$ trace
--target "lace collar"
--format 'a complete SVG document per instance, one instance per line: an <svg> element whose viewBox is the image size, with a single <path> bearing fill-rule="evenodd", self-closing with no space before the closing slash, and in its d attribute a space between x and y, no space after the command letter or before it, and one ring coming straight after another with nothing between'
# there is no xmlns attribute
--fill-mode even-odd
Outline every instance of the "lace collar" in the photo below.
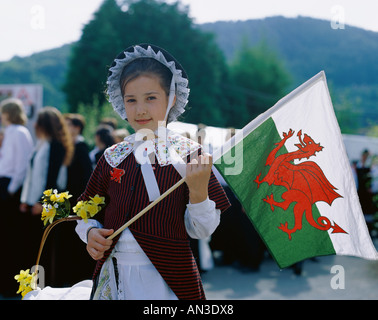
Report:
<svg viewBox="0 0 378 320"><path fill-rule="evenodd" d="M196 142L170 130L166 129L166 134L163 138L159 136L152 140L153 147L153 151L160 166L165 166L173 164L174 160L170 151L170 149L175 151L178 156L186 162L187 156L200 149L201 145ZM111 167L115 168L133 152L135 152L137 147L143 149L148 147L147 144L143 144L143 141L136 141L136 133L126 137L124 141L114 145L105 150L104 155L107 162Z"/></svg>

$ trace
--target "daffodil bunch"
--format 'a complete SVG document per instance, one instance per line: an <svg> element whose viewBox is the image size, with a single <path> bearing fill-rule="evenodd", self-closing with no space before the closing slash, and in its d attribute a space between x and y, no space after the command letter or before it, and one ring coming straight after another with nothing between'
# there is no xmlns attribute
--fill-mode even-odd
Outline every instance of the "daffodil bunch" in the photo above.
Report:
<svg viewBox="0 0 378 320"><path fill-rule="evenodd" d="M90 197L90 200L86 201L79 201L73 209L73 212L77 214L77 216L81 217L85 222L88 222L88 219L93 217L95 215L101 210L103 205L105 205L105 198L98 195L93 196L95 197Z"/></svg>
<svg viewBox="0 0 378 320"><path fill-rule="evenodd" d="M19 285L19 289L17 292L17 294L21 293L23 299L28 292L29 292L36 289L36 273L29 273L30 269L26 269L28 270L21 270L19 274L14 277L16 281L21 285Z"/></svg>
<svg viewBox="0 0 378 320"><path fill-rule="evenodd" d="M42 205L43 209L41 218L45 225L45 227L48 221L51 224L55 220L67 217L70 213L71 207L69 198L73 197L71 196L68 191L60 193L55 189L48 189L43 192L42 201Z"/></svg>
<svg viewBox="0 0 378 320"><path fill-rule="evenodd" d="M38 266L43 248L48 235L52 228L58 224L65 221L74 221L82 219L86 222L100 211L105 204L105 198L98 195L91 197L89 201L79 201L72 209L78 216L70 216L71 207L69 199L72 197L68 191L59 193L57 190L49 189L44 191L41 199L43 209L41 218L45 226L49 221L49 225L46 227L42 237L41 243L38 254L36 265L36 270L38 270ZM14 277L20 284L19 289L17 293L21 293L23 298L29 292L36 289L37 271L33 273L29 274L29 269L25 270L21 270L19 274Z"/></svg>

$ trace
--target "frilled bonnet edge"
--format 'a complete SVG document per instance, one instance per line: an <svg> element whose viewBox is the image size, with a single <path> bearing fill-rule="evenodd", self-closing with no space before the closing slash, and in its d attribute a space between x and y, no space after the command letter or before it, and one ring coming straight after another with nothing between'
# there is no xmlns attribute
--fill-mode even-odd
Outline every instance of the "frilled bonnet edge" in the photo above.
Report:
<svg viewBox="0 0 378 320"><path fill-rule="evenodd" d="M185 107L188 102L189 92L187 75L176 59L163 49L156 46L145 44L140 44L129 48L117 56L109 70L109 75L107 81L107 90L108 100L112 105L114 109L122 119L127 119L127 116L121 91L120 82L120 77L125 66L136 59L141 58L152 58L158 61L167 67L172 72L175 88L176 102L171 108L168 115L167 122L175 121L185 111Z"/></svg>

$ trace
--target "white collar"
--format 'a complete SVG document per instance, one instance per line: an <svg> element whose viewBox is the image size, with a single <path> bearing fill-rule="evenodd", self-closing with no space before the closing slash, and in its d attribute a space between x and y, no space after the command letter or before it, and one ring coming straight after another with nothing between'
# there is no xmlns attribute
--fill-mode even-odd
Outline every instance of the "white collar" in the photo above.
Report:
<svg viewBox="0 0 378 320"><path fill-rule="evenodd" d="M154 201L160 196L160 192L149 155L154 155L152 160L155 161L155 155L159 166L173 165L176 171L184 178L186 174L186 164L188 156L198 150L201 146L197 143L179 134L173 132L164 127L160 127L155 133L159 136L156 139L144 141L140 139L140 135L134 134L126 137L124 141L113 146L105 150L104 155L107 162L111 167L115 168L133 152L136 160L141 166L141 171L150 201Z"/></svg>
<svg viewBox="0 0 378 320"><path fill-rule="evenodd" d="M186 162L186 157L199 149L201 145L194 141L183 136L168 129L164 128L163 133L156 138L148 141L136 141L136 133L128 136L121 142L112 146L105 150L104 155L107 162L111 167L115 168L133 152L137 152L136 148L141 148L140 152L143 152L145 148L150 148L153 144L153 149L148 152L149 153L153 151L160 166L165 166L170 164L174 164L175 160L172 157L172 153L168 151L173 149L178 156Z"/></svg>

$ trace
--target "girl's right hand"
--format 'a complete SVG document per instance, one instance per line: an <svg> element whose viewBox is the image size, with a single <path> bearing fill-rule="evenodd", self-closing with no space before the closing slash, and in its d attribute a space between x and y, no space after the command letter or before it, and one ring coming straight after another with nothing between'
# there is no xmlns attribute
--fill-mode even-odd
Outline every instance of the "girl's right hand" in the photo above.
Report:
<svg viewBox="0 0 378 320"><path fill-rule="evenodd" d="M106 229L92 228L88 233L87 250L90 255L94 260L98 260L102 258L106 250L110 249L113 240L110 240L106 238L112 234L113 234L114 230L112 229Z"/></svg>

